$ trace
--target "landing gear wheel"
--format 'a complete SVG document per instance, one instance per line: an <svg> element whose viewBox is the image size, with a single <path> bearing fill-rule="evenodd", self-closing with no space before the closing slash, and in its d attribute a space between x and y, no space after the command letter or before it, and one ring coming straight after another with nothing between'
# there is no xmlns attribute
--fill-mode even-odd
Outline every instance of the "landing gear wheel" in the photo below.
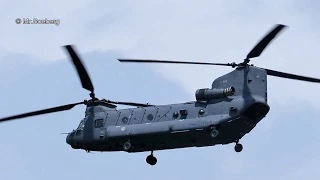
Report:
<svg viewBox="0 0 320 180"><path fill-rule="evenodd" d="M129 142L125 142L127 143L124 143L123 147L124 151L130 151L132 147L132 144Z"/></svg>
<svg viewBox="0 0 320 180"><path fill-rule="evenodd" d="M210 134L212 138L216 138L219 134L219 131L214 128L213 128L210 133Z"/></svg>
<svg viewBox="0 0 320 180"><path fill-rule="evenodd" d="M154 165L157 163L157 158L153 156L152 152L151 155L147 156L146 161L148 164L153 166Z"/></svg>
<svg viewBox="0 0 320 180"><path fill-rule="evenodd" d="M236 152L241 152L243 148L242 144L239 144L237 143L234 148Z"/></svg>

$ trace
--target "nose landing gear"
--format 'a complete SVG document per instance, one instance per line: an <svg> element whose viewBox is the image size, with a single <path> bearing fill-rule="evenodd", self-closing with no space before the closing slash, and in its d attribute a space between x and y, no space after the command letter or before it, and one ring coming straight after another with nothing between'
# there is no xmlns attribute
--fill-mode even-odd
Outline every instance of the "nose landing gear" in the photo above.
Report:
<svg viewBox="0 0 320 180"><path fill-rule="evenodd" d="M147 156L146 161L148 164L153 166L154 165L157 163L157 158L153 156L153 150L149 156Z"/></svg>

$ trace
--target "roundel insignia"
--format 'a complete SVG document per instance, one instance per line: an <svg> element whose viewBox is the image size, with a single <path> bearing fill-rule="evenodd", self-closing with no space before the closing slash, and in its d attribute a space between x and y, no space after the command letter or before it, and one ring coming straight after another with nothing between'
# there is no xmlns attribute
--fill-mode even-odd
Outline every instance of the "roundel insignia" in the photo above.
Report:
<svg viewBox="0 0 320 180"><path fill-rule="evenodd" d="M125 127L121 127L121 131L125 131L126 128Z"/></svg>

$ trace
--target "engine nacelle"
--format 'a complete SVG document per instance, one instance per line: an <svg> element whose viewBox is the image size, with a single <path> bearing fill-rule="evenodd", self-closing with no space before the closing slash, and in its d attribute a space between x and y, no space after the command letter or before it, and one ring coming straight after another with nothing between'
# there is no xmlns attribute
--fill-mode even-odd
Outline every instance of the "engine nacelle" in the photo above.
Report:
<svg viewBox="0 0 320 180"><path fill-rule="evenodd" d="M203 89L198 89L195 94L197 102L198 101L208 101L212 99L223 98L223 97L232 96L234 94L235 90L235 88L233 87L228 87L230 88L222 89L211 89L207 88Z"/></svg>

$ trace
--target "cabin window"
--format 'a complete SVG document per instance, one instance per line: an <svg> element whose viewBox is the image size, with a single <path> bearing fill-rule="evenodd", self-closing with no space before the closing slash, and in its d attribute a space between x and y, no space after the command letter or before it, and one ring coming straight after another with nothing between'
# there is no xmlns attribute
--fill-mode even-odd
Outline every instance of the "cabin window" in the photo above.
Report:
<svg viewBox="0 0 320 180"><path fill-rule="evenodd" d="M175 119L178 118L179 114L178 112L174 112L173 115L174 120Z"/></svg>
<svg viewBox="0 0 320 180"><path fill-rule="evenodd" d="M127 117L123 117L122 120L123 123L126 124L128 123L128 118Z"/></svg>
<svg viewBox="0 0 320 180"><path fill-rule="evenodd" d="M147 117L148 120L151 121L152 121L154 117L153 116L152 114L149 114Z"/></svg>
<svg viewBox="0 0 320 180"><path fill-rule="evenodd" d="M203 116L205 112L205 110L204 109L200 109L198 114L201 116Z"/></svg>
<svg viewBox="0 0 320 180"><path fill-rule="evenodd" d="M180 109L180 113L181 115L185 115L185 117L188 113L189 112L185 109L181 110Z"/></svg>
<svg viewBox="0 0 320 180"><path fill-rule="evenodd" d="M96 128L100 128L104 126L104 120L102 119L96 119L94 122L94 127Z"/></svg>
<svg viewBox="0 0 320 180"><path fill-rule="evenodd" d="M181 115L180 119L186 119L187 115L188 115L188 111L186 109L182 109L181 111L180 109L180 115Z"/></svg>

